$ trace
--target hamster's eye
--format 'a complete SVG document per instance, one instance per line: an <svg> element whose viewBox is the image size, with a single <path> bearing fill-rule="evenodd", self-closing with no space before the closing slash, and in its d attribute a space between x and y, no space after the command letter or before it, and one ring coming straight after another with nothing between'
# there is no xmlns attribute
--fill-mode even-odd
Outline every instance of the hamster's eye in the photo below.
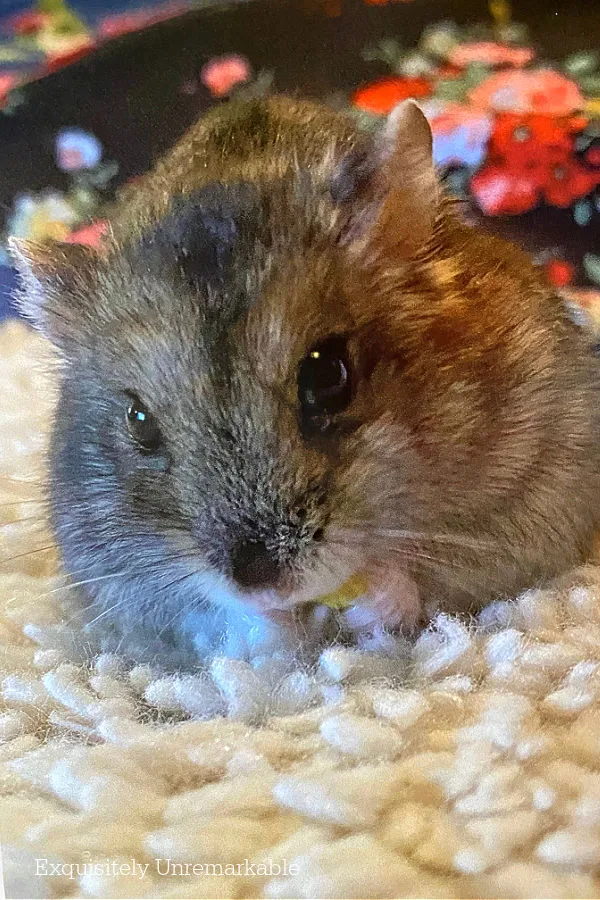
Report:
<svg viewBox="0 0 600 900"><path fill-rule="evenodd" d="M316 424L326 427L330 418L344 410L350 402L352 389L349 356L346 343L343 337L335 336L329 338L312 348L300 365L298 373L298 394L304 421Z"/></svg>
<svg viewBox="0 0 600 900"><path fill-rule="evenodd" d="M159 448L162 439L160 430L155 418L137 397L131 396L129 400L126 416L127 423L129 431L133 439L140 449L145 453L150 453L154 452Z"/></svg>

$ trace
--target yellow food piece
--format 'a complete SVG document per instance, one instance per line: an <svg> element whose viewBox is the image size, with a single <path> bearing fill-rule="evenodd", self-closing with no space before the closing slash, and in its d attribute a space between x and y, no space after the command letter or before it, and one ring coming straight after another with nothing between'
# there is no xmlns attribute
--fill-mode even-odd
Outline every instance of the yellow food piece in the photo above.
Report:
<svg viewBox="0 0 600 900"><path fill-rule="evenodd" d="M350 578L335 591L329 594L318 597L314 602L322 604L334 609L343 609L351 605L356 599L367 591L368 587L368 583L364 577L360 575L355 575Z"/></svg>

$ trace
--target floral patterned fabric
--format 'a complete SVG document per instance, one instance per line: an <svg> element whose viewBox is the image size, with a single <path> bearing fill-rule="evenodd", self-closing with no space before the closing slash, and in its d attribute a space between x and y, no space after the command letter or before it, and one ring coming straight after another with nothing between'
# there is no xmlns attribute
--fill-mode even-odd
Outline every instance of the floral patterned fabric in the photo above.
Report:
<svg viewBox="0 0 600 900"><path fill-rule="evenodd" d="M248 0L215 5L215 0L165 0L142 8L108 9L86 20L83 0L73 10L62 0L40 0L36 7L22 10L0 21L0 143L6 163L0 194L6 218L0 224L0 314L9 312L13 277L5 247L8 235L97 243L103 231L102 210L118 185L142 173L209 104L226 102L234 93L263 94L272 90L296 90L349 110L366 129L372 127L402 99L417 97L432 125L435 160L451 192L461 197L471 218L520 242L532 251L554 285L569 292L600 324L596 286L600 286L600 53L600 8L590 5L583 20L567 1L559 6L554 23L543 17L544 2L522 0L523 18L504 1L439 0L442 22L427 21L426 4L416 0Z"/></svg>

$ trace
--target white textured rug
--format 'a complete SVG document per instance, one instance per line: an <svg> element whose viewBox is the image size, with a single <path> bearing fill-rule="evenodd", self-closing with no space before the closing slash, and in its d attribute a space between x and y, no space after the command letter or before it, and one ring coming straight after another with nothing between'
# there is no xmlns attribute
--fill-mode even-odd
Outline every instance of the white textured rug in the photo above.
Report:
<svg viewBox="0 0 600 900"><path fill-rule="evenodd" d="M394 658L342 649L324 651L316 672L294 670L285 654L262 653L248 662L220 657L206 674L158 677L145 665L128 671L117 657L105 654L77 664L77 631L62 580L53 577L56 562L43 521L36 476L49 408L48 390L31 361L40 356L41 342L16 324L0 329L0 537L0 663L2 678L0 718L0 821L7 897L588 897L600 895L600 568L576 573L557 591L533 592L514 602L492 604L472 626L441 616L413 647L398 647Z"/></svg>

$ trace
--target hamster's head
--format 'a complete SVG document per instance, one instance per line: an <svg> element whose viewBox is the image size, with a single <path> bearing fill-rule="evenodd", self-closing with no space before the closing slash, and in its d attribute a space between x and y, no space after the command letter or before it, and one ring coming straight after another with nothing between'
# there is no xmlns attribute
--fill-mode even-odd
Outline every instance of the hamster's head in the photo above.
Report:
<svg viewBox="0 0 600 900"><path fill-rule="evenodd" d="M14 252L22 275L21 307L57 347L62 361L61 389L52 448L52 504L58 538L70 571L85 572L91 594L101 591L106 576L136 582L145 607L207 597L219 603L246 603L261 610L287 609L332 591L353 575L384 562L391 535L406 537L392 564L407 568L421 532L444 530L441 479L449 486L477 428L478 384L464 376L473 393L448 390L448 372L423 358L419 345L432 322L422 310L435 291L414 262L431 240L439 205L429 130L416 105L402 106L380 137L359 142L349 154L333 149L317 171L291 165L278 176L208 183L191 193L174 197L165 215L118 245L109 242L102 253L80 246L15 244ZM429 421L445 422L434 446L423 435Z"/></svg>

